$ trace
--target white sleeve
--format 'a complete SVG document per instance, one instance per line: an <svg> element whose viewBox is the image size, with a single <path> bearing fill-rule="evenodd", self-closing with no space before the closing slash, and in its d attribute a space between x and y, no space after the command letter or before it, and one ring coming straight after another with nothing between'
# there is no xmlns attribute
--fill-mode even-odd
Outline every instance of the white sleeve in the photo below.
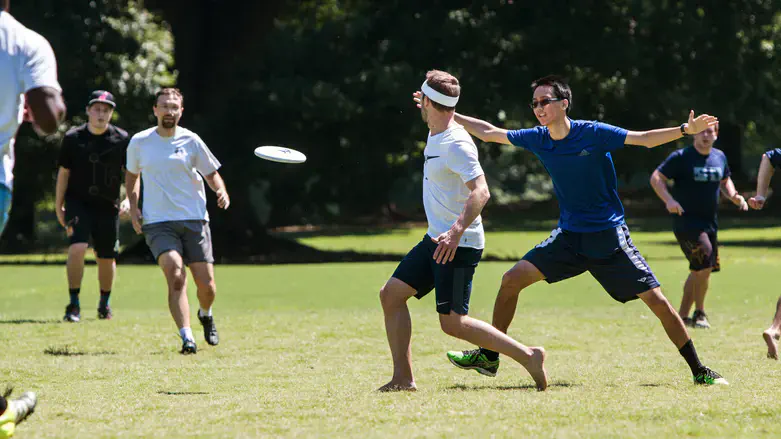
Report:
<svg viewBox="0 0 781 439"><path fill-rule="evenodd" d="M464 183L472 180L484 174L484 172L479 162L477 149L474 143L462 140L457 140L449 149L446 161L448 168L453 172L459 175Z"/></svg>
<svg viewBox="0 0 781 439"><path fill-rule="evenodd" d="M195 166L196 170L201 174L205 176L213 173L221 167L220 163L212 153L200 137L196 135L194 138L196 143Z"/></svg>
<svg viewBox="0 0 781 439"><path fill-rule="evenodd" d="M127 150L126 165L126 169L130 172L134 174L138 175L141 171L140 161L138 155L139 154L138 141L136 136L133 136L130 141Z"/></svg>
<svg viewBox="0 0 781 439"><path fill-rule="evenodd" d="M43 37L34 32L30 31L32 35L29 39L21 75L24 93L36 88L45 87L50 87L60 91L62 90L58 81L56 59L53 51L48 41Z"/></svg>

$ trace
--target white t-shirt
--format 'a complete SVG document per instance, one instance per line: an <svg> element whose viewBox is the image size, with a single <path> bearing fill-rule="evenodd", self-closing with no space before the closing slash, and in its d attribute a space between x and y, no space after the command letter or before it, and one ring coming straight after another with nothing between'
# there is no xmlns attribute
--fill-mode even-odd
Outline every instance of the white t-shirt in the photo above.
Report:
<svg viewBox="0 0 781 439"><path fill-rule="evenodd" d="M57 79L57 69L55 57L52 48L44 37L22 25L7 12L0 11L0 183L11 188L13 180L14 152L14 141L18 128L22 122L24 105L24 93L34 88L47 87L62 91Z"/></svg>
<svg viewBox="0 0 781 439"><path fill-rule="evenodd" d="M428 235L434 238L447 231L457 220L464 208L470 192L465 183L484 174L478 159L477 149L470 135L461 125L453 125L443 132L433 136L429 134L424 153L425 157L423 191L424 206L428 222ZM484 249L485 239L481 216L478 216L465 231L459 243L459 247L468 247L478 249Z"/></svg>
<svg viewBox="0 0 781 439"><path fill-rule="evenodd" d="M182 127L176 127L174 137L161 137L154 127L135 134L130 140L127 152L127 170L135 174L141 174L143 186L143 224L149 224L168 221L199 220L209 220L206 204L205 188L201 175L208 175L218 170L221 165L198 135L191 131Z"/></svg>

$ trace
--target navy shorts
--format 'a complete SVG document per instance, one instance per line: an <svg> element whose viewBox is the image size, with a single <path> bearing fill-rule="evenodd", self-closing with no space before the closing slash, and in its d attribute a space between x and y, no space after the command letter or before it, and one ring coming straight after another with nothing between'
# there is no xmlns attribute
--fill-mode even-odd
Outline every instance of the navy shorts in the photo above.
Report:
<svg viewBox="0 0 781 439"><path fill-rule="evenodd" d="M553 283L573 277L587 271L597 280L613 299L623 303L636 299L638 294L660 286L659 282L636 247L632 243L627 225L623 225L616 228L598 232L580 233L557 229L552 232L549 238L528 252L522 259L531 263L545 276L548 283Z"/></svg>
<svg viewBox="0 0 781 439"><path fill-rule="evenodd" d="M718 247L717 232L691 231L681 231L675 230L674 234L684 254L689 262L689 270L696 271L712 268L711 272L716 272L720 271L720 262L718 252Z"/></svg>
<svg viewBox="0 0 781 439"><path fill-rule="evenodd" d="M392 277L402 281L417 291L416 298L420 299L435 288L436 306L437 312L441 314L448 314L452 311L461 315L468 315L472 283L475 270L481 258L483 250L464 247L459 247L456 251L453 261L443 264L437 264L433 257L434 252L437 246L428 235L424 235L423 239L405 256L396 269Z"/></svg>

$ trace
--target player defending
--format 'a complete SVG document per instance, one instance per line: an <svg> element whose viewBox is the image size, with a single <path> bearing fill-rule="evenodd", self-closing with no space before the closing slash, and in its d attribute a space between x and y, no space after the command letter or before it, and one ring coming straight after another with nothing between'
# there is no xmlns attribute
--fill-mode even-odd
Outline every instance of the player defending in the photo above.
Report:
<svg viewBox="0 0 781 439"><path fill-rule="evenodd" d="M197 134L177 125L183 113L183 96L177 88L164 88L157 93L153 110L158 122L157 126L133 135L128 148L126 181L132 222L135 232L144 235L147 243L164 274L167 282L169 308L183 342L181 354L195 354L197 350L190 326L189 305L186 290L186 270L183 266L188 265L197 287L197 295L200 305L198 316L203 328L206 341L211 345L218 345L219 339L212 313L212 305L216 296L211 239L203 178L217 195L217 203L220 208L227 209L230 201L224 181L217 171L220 163ZM139 207L139 174L144 181L143 212Z"/></svg>
<svg viewBox="0 0 781 439"><path fill-rule="evenodd" d="M390 382L381 387L379 391L415 391L416 387L411 364L411 319L406 302L412 297L421 298L434 289L441 328L446 334L485 346L508 355L525 367L534 380L538 389L543 391L547 386L547 377L544 367L545 349L526 347L486 323L467 316L473 275L482 255L485 240L480 212L490 197L488 188L474 142L464 128L454 121L454 110L460 94L460 86L457 79L448 73L434 70L427 73L420 99L421 116L430 129L425 151L423 198L429 228L426 235L405 257L380 292L387 335L393 360L394 372Z"/></svg>
<svg viewBox="0 0 781 439"><path fill-rule="evenodd" d="M84 259L90 238L92 238L97 261L100 296L98 311L98 319L110 319L112 315L109 300L115 275L119 241L119 215L126 213L129 207L127 200L120 203L120 186L122 181L129 137L126 132L110 123L115 105L113 95L107 91L97 90L90 95L86 109L88 122L69 131L62 140L56 188L55 211L60 225L65 228L70 242L66 267L69 287L70 302L66 308L64 320L70 322L80 322L80 305L79 298L84 268Z"/></svg>
<svg viewBox="0 0 781 439"><path fill-rule="evenodd" d="M777 148L772 150L767 151L762 157L758 173L756 195L748 200L748 204L752 209L760 210L764 207L771 179L776 168L781 166L781 148ZM764 331L763 336L768 348L767 357L778 360L778 341L781 336L781 297L779 297L776 307L776 312L772 324L768 329Z"/></svg>
<svg viewBox="0 0 781 439"><path fill-rule="evenodd" d="M530 105L541 125L534 128L508 131L481 120L456 114L455 118L468 132L484 141L513 145L527 149L539 158L551 176L561 211L559 225L547 239L530 251L512 268L504 274L494 308L493 325L505 333L514 317L520 290L542 280L552 283L576 276L588 270L612 298L622 303L640 298L660 320L668 336L690 367L695 383L706 384L728 384L723 377L701 364L683 322L662 293L659 283L644 259L632 242L624 218L623 207L618 197L616 176L611 153L627 144L653 147L700 132L717 123L715 116L690 114L688 122L678 127L639 132L629 131L603 123L570 119L567 115L572 105L572 94L568 85L558 76L547 76L532 83L533 99ZM449 361L461 368L474 370L495 377L499 364L498 354L488 347L474 350L448 353Z"/></svg>
<svg viewBox="0 0 781 439"><path fill-rule="evenodd" d="M664 202L669 213L673 215L673 228L674 234L684 254L688 260L690 273L684 285L679 314L686 325L697 328L710 328L704 306L711 273L720 271L717 234L718 229L717 212L720 194L723 188L725 196L742 211L748 211L748 206L743 196L738 193L731 178L726 156L722 151L713 147L718 135L718 124L695 134L692 146L673 152L652 174L650 183L659 198ZM671 178L674 182L673 195L667 190L667 183ZM693 301L696 307L693 316L688 317Z"/></svg>
<svg viewBox="0 0 781 439"><path fill-rule="evenodd" d="M58 82L55 56L49 43L45 38L21 24L9 13L10 0L0 0L0 79L0 159L0 236L4 230L11 207L14 159L14 144L17 131L23 120L33 122L34 127L39 134L51 134L57 131L60 121L64 118L66 109L61 96L61 88Z"/></svg>

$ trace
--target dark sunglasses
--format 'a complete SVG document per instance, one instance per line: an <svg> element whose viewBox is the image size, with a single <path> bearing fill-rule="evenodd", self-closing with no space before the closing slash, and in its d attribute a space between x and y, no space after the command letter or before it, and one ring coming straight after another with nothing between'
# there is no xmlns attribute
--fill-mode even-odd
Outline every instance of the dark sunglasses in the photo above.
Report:
<svg viewBox="0 0 781 439"><path fill-rule="evenodd" d="M538 101L532 101L529 105L531 109L535 109L539 106L544 107L550 104L552 102L559 101L563 100L560 98L545 98Z"/></svg>

